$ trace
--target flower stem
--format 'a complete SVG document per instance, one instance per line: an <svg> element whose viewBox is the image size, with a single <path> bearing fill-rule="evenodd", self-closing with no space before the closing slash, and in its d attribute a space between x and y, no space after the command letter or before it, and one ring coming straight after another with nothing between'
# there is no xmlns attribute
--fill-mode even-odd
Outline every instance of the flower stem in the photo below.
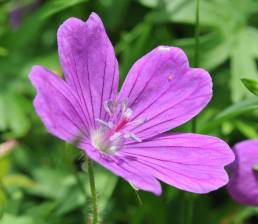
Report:
<svg viewBox="0 0 258 224"><path fill-rule="evenodd" d="M95 184L94 173L93 164L92 160L88 158L87 164L88 166L88 172L90 184L91 192L92 196L93 210L93 222L91 223L96 224L97 224L98 219L97 202L96 188Z"/></svg>

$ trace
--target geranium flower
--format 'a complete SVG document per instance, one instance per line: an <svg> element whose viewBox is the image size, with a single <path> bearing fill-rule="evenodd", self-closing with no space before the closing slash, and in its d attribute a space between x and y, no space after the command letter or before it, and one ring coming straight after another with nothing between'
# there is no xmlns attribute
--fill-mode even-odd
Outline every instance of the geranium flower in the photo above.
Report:
<svg viewBox="0 0 258 224"><path fill-rule="evenodd" d="M233 199L242 204L258 206L258 139L254 140L247 140L239 143L235 145L234 150L236 158L235 162L230 165L231 174L230 179L228 186L228 190Z"/></svg>
<svg viewBox="0 0 258 224"><path fill-rule="evenodd" d="M234 156L227 144L218 138L199 134L181 133L170 134L165 132L186 122L198 114L208 103L212 96L212 83L210 75L204 69L190 68L187 57L180 48L165 46L159 46L137 61L130 70L120 91L118 93L119 72L117 60L111 43L106 33L101 19L93 12L86 22L71 17L61 25L58 31L58 51L64 75L64 80L41 66L34 66L30 74L30 78L37 91L37 95L34 102L35 109L50 133L67 142L72 142L80 136L81 140L78 145L90 158L126 180L137 188L155 193L158 196L161 192L161 187L158 180L187 191L198 193L205 193L216 189L228 183L228 176L223 167L233 161Z"/></svg>

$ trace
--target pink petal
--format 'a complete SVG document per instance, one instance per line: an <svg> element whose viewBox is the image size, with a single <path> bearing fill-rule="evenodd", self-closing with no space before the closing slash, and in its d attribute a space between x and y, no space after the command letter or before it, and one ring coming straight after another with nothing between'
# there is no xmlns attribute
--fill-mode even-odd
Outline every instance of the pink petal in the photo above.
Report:
<svg viewBox="0 0 258 224"><path fill-rule="evenodd" d="M116 175L120 176L121 177L137 188L147 191L152 192L157 195L161 195L161 188L160 184L151 174L144 172L144 171L137 168L132 165L130 159L129 160L120 156L104 154L97 150L93 148L91 144L86 140L84 143L81 143L80 148L83 149L90 158L103 166L111 171Z"/></svg>
<svg viewBox="0 0 258 224"><path fill-rule="evenodd" d="M72 141L81 133L79 132L84 132L86 136L90 133L87 132L87 126L85 126L85 118L81 109L78 101L73 90L60 78L46 69L40 66L34 66L31 71L29 76L31 80L37 91L37 95L34 101L34 106L39 117L43 120L44 124L50 133L66 141Z"/></svg>
<svg viewBox="0 0 258 224"><path fill-rule="evenodd" d="M238 202L242 204L250 205L254 206L258 206L258 171L254 171L254 166L258 164L258 139L253 140L247 140L239 143L234 147L234 151L236 156L236 160L230 167L231 174L229 183L228 188L230 195Z"/></svg>
<svg viewBox="0 0 258 224"><path fill-rule="evenodd" d="M147 122L130 130L142 139L148 138L164 132L176 127L184 123L192 118L196 115L207 105L211 98L212 94L212 83L210 75L204 69L190 69L187 58L181 49L173 47L160 46L149 53L136 62L128 74L119 96L122 98L128 97L130 102L129 106L133 109L134 115L132 119L137 119L142 118L147 119Z"/></svg>
<svg viewBox="0 0 258 224"><path fill-rule="evenodd" d="M96 119L105 119L105 112L103 106L103 102L108 99L113 98L117 92L119 79L118 70L118 65L112 45L105 31L105 29L101 20L95 13L92 13L87 21L85 22L75 18L71 18L65 21L60 27L58 31L58 45L59 55L65 77L65 79L77 95L85 113L89 119L88 126L94 127Z"/></svg>
<svg viewBox="0 0 258 224"><path fill-rule="evenodd" d="M234 155L228 145L219 138L196 134L163 134L140 143L134 143L127 145L119 152L119 156L129 161L131 166L139 170L143 171L164 182L180 189L196 193L206 193L217 189L228 183L228 176L223 166L225 166L233 161Z"/></svg>

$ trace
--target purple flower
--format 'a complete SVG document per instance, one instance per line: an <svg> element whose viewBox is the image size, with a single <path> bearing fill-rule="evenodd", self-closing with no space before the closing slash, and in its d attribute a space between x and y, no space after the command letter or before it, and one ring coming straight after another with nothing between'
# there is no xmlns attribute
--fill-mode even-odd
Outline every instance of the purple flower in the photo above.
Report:
<svg viewBox="0 0 258 224"><path fill-rule="evenodd" d="M208 103L212 96L212 83L210 75L202 69L190 68L187 57L181 49L167 46L159 46L137 61L130 70L124 83L118 94L118 87L119 77L118 64L112 45L106 33L101 19L93 12L86 22L71 17L61 25L58 31L58 49L65 80L61 79L50 71L40 66L34 66L30 74L30 79L38 91L34 103L36 110L50 133L65 141L70 142L81 136L81 140L78 146L92 159L126 180L137 188L155 193L159 195L161 191L159 180L184 190L197 193L206 193L225 185L228 181L228 176L223 167L233 161L234 155L226 143L217 138L198 134L182 133L173 134L163 133L188 121L200 112Z"/></svg>
<svg viewBox="0 0 258 224"><path fill-rule="evenodd" d="M247 140L239 143L235 145L234 150L236 157L235 162L230 165L231 175L230 180L228 186L228 190L231 196L238 202L242 204L258 206L258 139L254 140Z"/></svg>

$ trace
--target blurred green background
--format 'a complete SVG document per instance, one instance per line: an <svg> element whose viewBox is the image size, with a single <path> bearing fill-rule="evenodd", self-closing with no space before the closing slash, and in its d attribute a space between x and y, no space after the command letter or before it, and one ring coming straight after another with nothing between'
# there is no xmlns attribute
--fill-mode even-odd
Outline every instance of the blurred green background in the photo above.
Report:
<svg viewBox="0 0 258 224"><path fill-rule="evenodd" d="M64 143L49 135L34 111L32 101L35 93L28 79L28 73L34 63L43 65L60 74L61 70L58 60L56 41L56 32L59 25L66 19L73 16L86 20L92 10L97 12L103 20L120 62L121 83L134 61L158 45L171 45L183 48L193 65L194 47L195 1L190 0L42 0L0 0L0 224L85 224L90 219L91 209L91 199L89 194L87 201L77 184L74 172L78 173L85 186L86 193L90 194L87 175L78 157L78 152L65 147ZM258 80L257 62L258 56L258 0L200 0L200 25L201 29L200 46L200 66L208 70L213 77L214 85L214 96L212 102L198 117L198 132L221 137L231 145L244 139L258 138L258 98L247 90L240 78ZM97 165L95 166L99 208L102 223L135 224L145 223L164 224L258 224L258 209L239 205L231 199L225 189L205 195L194 195L163 185L163 193L160 198L149 193L139 192L144 205L139 205L135 192L130 185ZM188 222L190 211L189 200L194 200L191 222ZM177 129L181 131L190 131L190 122Z"/></svg>

